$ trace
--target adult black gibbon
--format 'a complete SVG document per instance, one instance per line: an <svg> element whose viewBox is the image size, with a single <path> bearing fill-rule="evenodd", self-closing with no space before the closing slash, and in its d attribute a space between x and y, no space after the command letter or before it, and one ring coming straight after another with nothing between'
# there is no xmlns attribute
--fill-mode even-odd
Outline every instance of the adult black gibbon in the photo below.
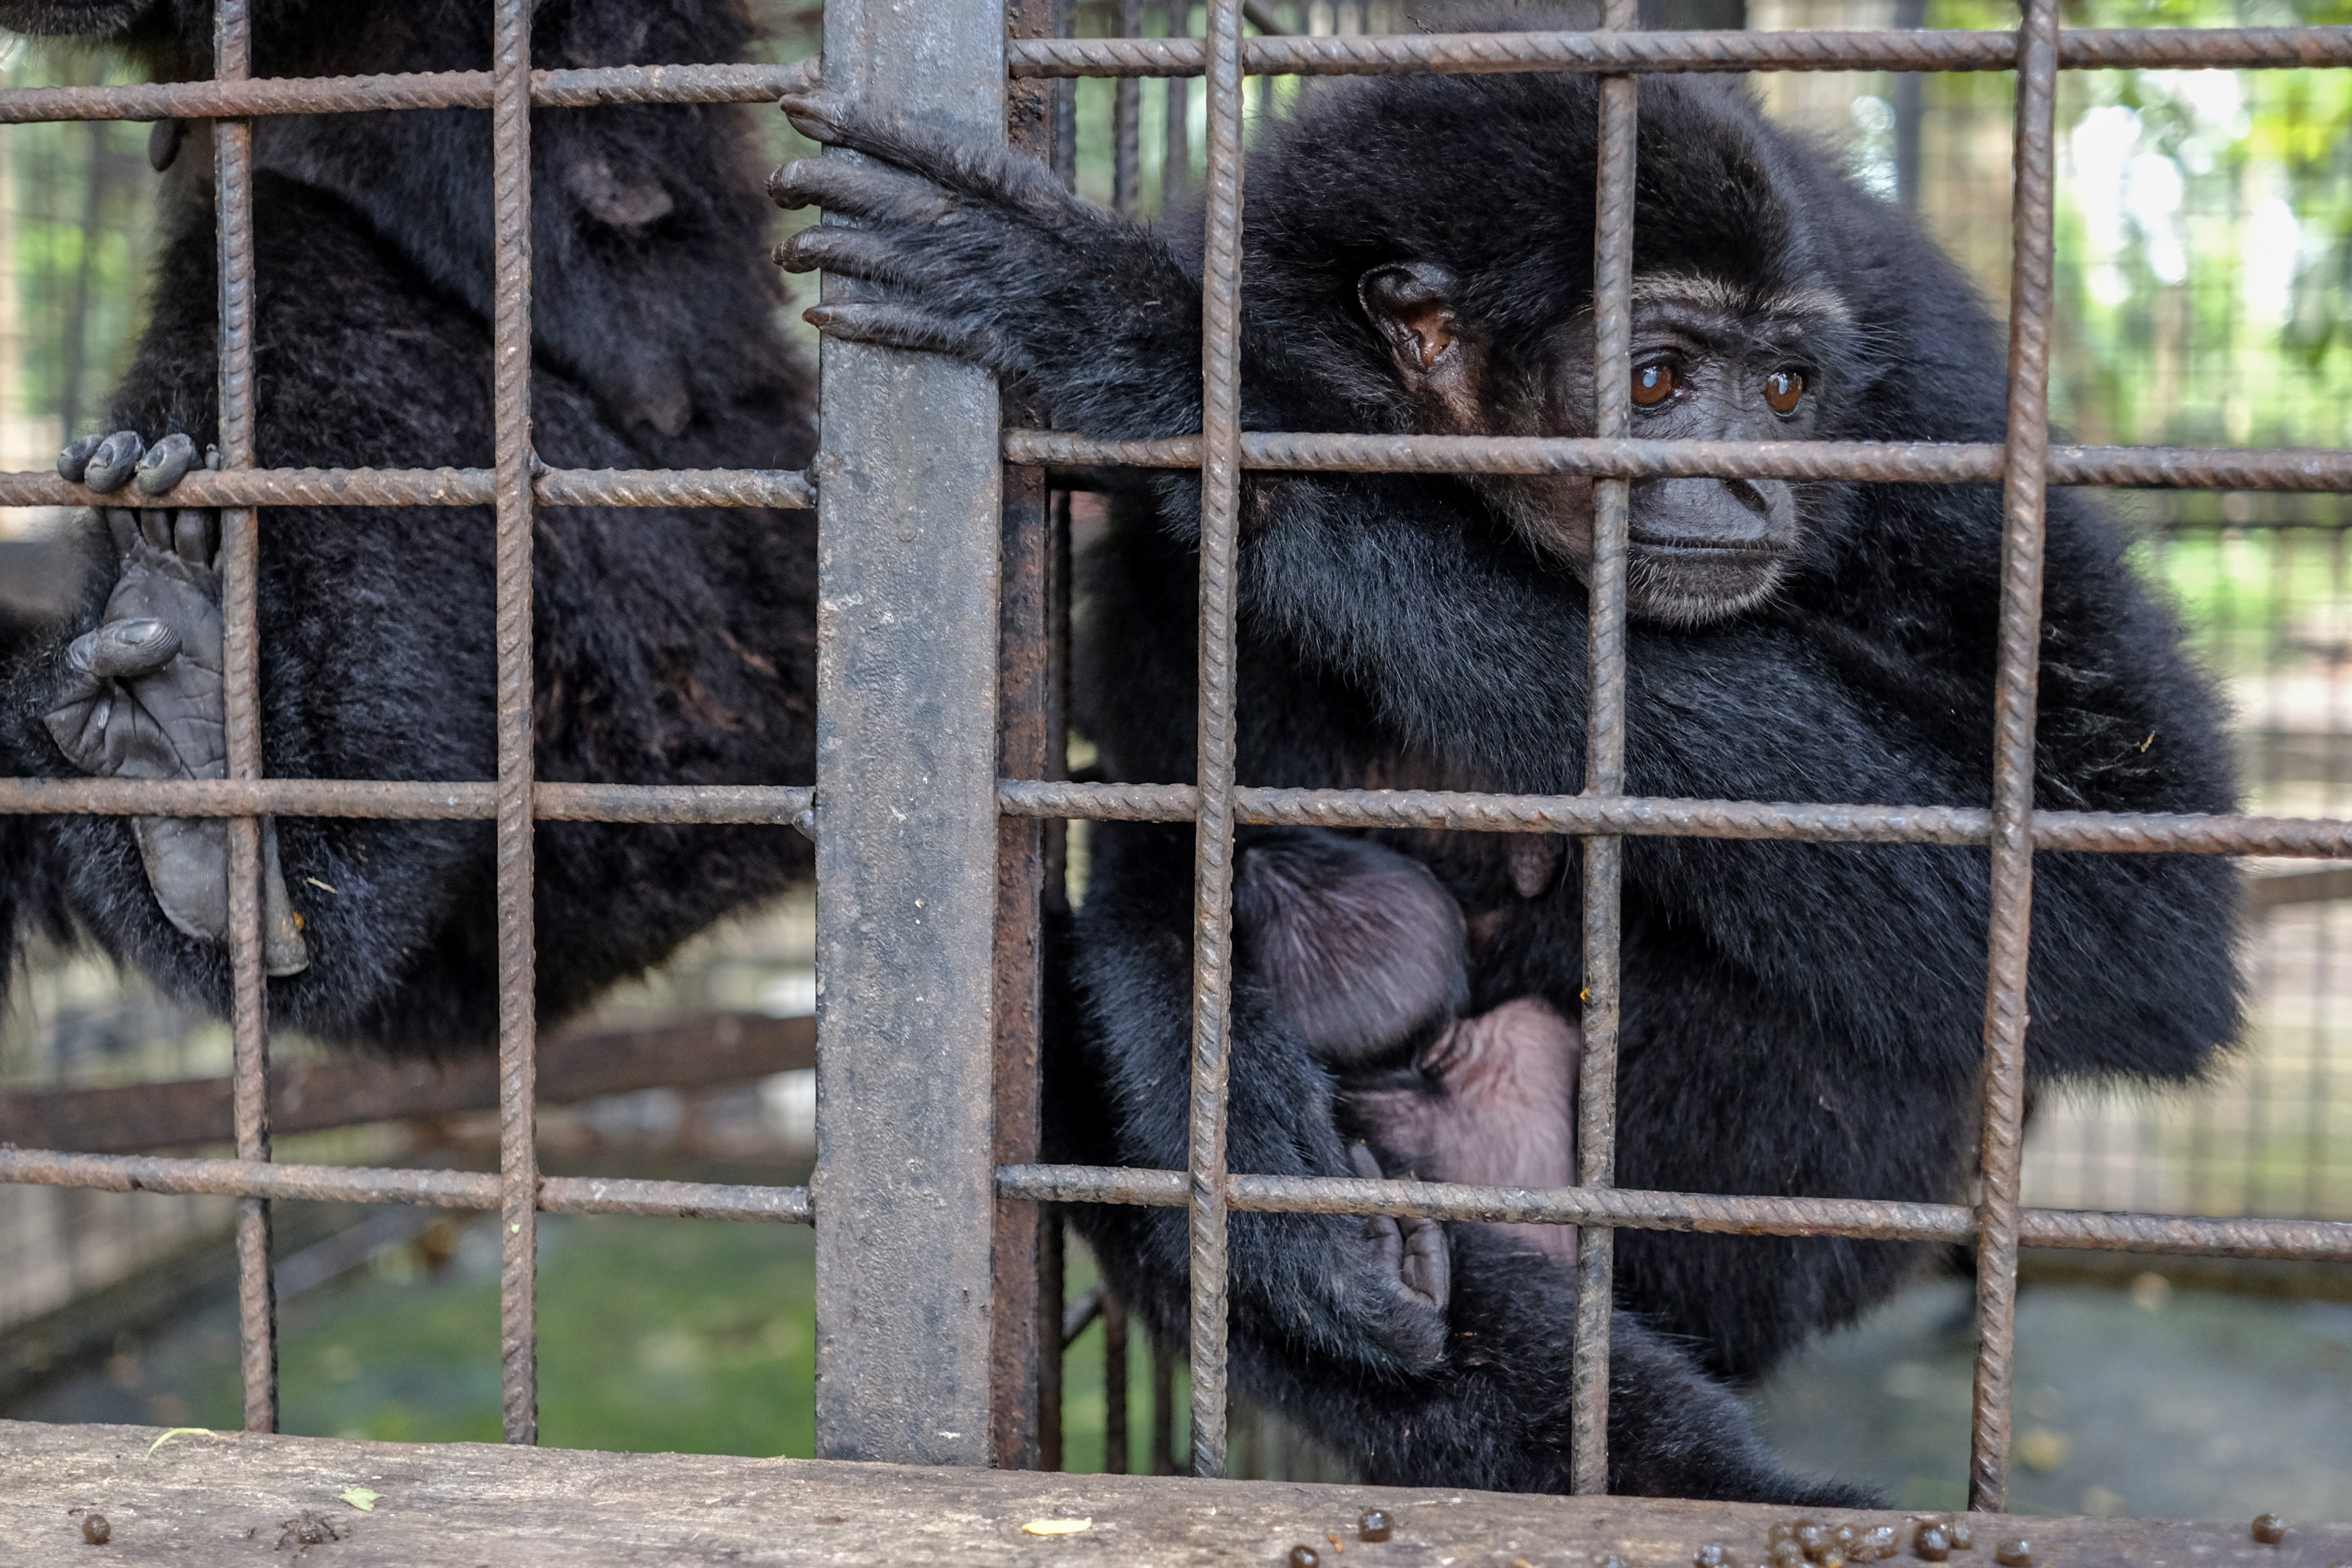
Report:
<svg viewBox="0 0 2352 1568"><path fill-rule="evenodd" d="M642 105L534 112L534 444L550 467L799 468L814 450L812 365L782 334L748 105ZM458 109L268 118L254 124L258 462L264 467L480 467L492 463L490 126L486 111ZM807 511L544 509L537 520L536 713L541 777L645 783L805 783L814 777L814 521ZM265 773L280 777L479 780L494 773L491 523L488 509L270 509L262 513L259 602ZM146 510L131 489L87 539L87 580L63 621L0 623L0 775L220 776L220 637L211 516ZM314 1035L438 1051L486 1041L496 1017L488 825L288 819L276 825L268 903L272 1017ZM539 830L539 1003L550 1020L653 962L707 922L806 876L808 846L789 829L546 824ZM29 927L79 928L184 998L226 1006L224 854L217 824L0 816L0 942ZM165 123L151 145L168 171L151 321L110 416L116 437L68 448L66 470L104 490L125 486L141 457L157 490L215 438L216 350L213 153L205 129ZM487 69L492 8L478 0L291 0L254 8L254 75ZM741 59L751 30L736 0L543 0L533 20L534 61L551 68ZM210 75L210 0L0 0L0 26L116 46L165 80Z"/></svg>
<svg viewBox="0 0 2352 1568"><path fill-rule="evenodd" d="M1985 984L1988 858L1978 848L1636 837L1625 841L1618 1181L1651 1190L1952 1201L1970 1180ZM1576 75L1381 78L1318 89L1295 121L1261 126L1244 177L1242 417L1254 429L1570 436L1590 433L1596 88ZM1538 1183L1569 1168L1580 974L1580 882L1559 841L1475 834L1242 832L1237 873L1229 1162L1235 1172L1340 1176L1365 1169ZM1990 799L2000 503L1991 486L1645 480L1633 489L1627 788L1641 796L1979 805ZM1245 475L1239 565L1239 778L1256 784L1575 792L1584 777L1590 484L1578 477ZM1632 374L1637 437L1999 442L2006 416L2001 340L1974 292L1916 226L1715 79L1641 79ZM1062 427L1119 439L1189 434L1201 423L1198 233L1148 230L1084 207L1031 162L950 144L819 92L786 100L804 132L868 157L808 159L779 172L777 197L855 220L796 235L784 264L864 280L863 297L810 312L829 333L970 358L1031 386ZM1572 1239L1319 1215L1234 1214L1230 1231L1231 1347L1241 1386L1387 1480L1540 1489L1566 1484ZM1729 1391L1892 1291L1921 1256L1908 1244L1620 1232L1612 1350L1612 1484L1618 1490L1799 1501L1854 1495L1776 1468ZM2036 858L2029 1065L2032 1078L2188 1079L2238 1026L2234 869L2221 860L2049 853ZM2051 495L2036 790L2044 808L2228 811L2235 790L2210 692L2096 510L2064 490ZM1051 1066L1050 1158L1166 1169L1186 1163L1192 831L1187 826L1098 824L1075 942L1072 1042ZM1118 497L1082 587L1078 718L1114 780L1188 782L1193 762L1198 477L1139 476ZM1183 1334L1187 1251L1181 1211L1103 1206L1076 1211L1113 1285L1165 1337Z"/></svg>

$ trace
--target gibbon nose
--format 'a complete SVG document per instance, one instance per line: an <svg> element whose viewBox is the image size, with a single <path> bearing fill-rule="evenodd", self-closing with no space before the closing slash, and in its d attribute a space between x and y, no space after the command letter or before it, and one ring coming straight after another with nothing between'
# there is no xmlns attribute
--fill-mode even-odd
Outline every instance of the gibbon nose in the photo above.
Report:
<svg viewBox="0 0 2352 1568"><path fill-rule="evenodd" d="M1748 551L1769 548L1792 503L1787 486L1778 481L1756 481L1741 479L1681 478L1643 481L1632 488L1630 534L1634 542L1655 549Z"/></svg>

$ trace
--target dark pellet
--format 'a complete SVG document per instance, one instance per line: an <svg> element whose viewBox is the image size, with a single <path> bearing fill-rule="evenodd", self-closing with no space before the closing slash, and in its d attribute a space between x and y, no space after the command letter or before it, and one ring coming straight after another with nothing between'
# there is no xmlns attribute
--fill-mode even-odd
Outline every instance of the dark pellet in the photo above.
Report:
<svg viewBox="0 0 2352 1568"><path fill-rule="evenodd" d="M2267 1544L2277 1544L2283 1540L2287 1529L2286 1522L2281 1515L2273 1512L2265 1512L2252 1520L2251 1529L2252 1537L2256 1542Z"/></svg>
<svg viewBox="0 0 2352 1568"><path fill-rule="evenodd" d="M1719 1545L1707 1545L1697 1548L1692 1554L1693 1568L1725 1568L1729 1557L1725 1548Z"/></svg>
<svg viewBox="0 0 2352 1568"><path fill-rule="evenodd" d="M1946 1528L1952 1550L1956 1552L1972 1551L1975 1546L1972 1523L1964 1519L1958 1519L1952 1521Z"/></svg>
<svg viewBox="0 0 2352 1568"><path fill-rule="evenodd" d="M1880 1525L1864 1530L1858 1538L1857 1546L1872 1560L1887 1558L1895 1554L1899 1547L1899 1536L1895 1525Z"/></svg>
<svg viewBox="0 0 2352 1568"><path fill-rule="evenodd" d="M1952 1543L1948 1531L1943 1527L1931 1523L1921 1523L1914 1532L1914 1553L1923 1561L1940 1563L1947 1561L1950 1555Z"/></svg>
<svg viewBox="0 0 2352 1568"><path fill-rule="evenodd" d="M1832 1545L1832 1532L1830 1527L1810 1521L1803 1521L1795 1525L1794 1539L1807 1558L1816 1560Z"/></svg>
<svg viewBox="0 0 2352 1568"><path fill-rule="evenodd" d="M1783 1521L1776 1522L1769 1528L1767 1538L1768 1547L1794 1542L1797 1526L1802 1521Z"/></svg>
<svg viewBox="0 0 2352 1568"><path fill-rule="evenodd" d="M110 1523L103 1514L94 1512L85 1515L80 1521L80 1532L86 1543L93 1545L102 1545L110 1543L111 1535Z"/></svg>
<svg viewBox="0 0 2352 1568"><path fill-rule="evenodd" d="M1288 1568L1320 1568L1321 1554L1310 1545L1299 1544L1290 1549L1287 1557Z"/></svg>
<svg viewBox="0 0 2352 1568"><path fill-rule="evenodd" d="M1393 1533L1394 1522L1391 1515L1381 1510L1371 1510L1362 1514L1359 1522L1359 1540L1369 1542L1389 1542Z"/></svg>
<svg viewBox="0 0 2352 1568"><path fill-rule="evenodd" d="M1804 1561L1801 1550L1792 1540L1783 1540L1773 1543L1769 1547L1768 1560L1772 1568L1795 1568Z"/></svg>
<svg viewBox="0 0 2352 1568"><path fill-rule="evenodd" d="M2030 1540L2023 1538L2013 1538L1997 1542L1995 1549L1995 1561L2002 1568L2029 1568L2033 1561L2033 1552Z"/></svg>

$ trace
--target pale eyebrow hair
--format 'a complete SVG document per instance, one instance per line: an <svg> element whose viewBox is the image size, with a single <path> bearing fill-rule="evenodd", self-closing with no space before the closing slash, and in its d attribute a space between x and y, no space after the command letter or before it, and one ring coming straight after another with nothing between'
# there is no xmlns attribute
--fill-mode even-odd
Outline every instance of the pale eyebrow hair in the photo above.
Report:
<svg viewBox="0 0 2352 1568"><path fill-rule="evenodd" d="M1738 313L1759 310L1773 313L1811 315L1847 322L1853 318L1845 302L1832 291L1811 285L1794 285L1759 290L1748 285L1736 284L1698 273L1653 273L1637 276L1632 282L1632 299L1636 302L1677 301L1706 309Z"/></svg>

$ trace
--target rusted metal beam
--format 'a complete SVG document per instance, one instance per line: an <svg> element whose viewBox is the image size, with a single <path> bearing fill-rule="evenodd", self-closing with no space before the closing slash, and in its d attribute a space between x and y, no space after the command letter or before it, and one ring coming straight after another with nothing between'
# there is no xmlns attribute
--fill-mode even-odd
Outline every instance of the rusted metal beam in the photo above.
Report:
<svg viewBox="0 0 2352 1568"><path fill-rule="evenodd" d="M1053 506L1042 467L1009 467L1003 479L996 743L1001 767L1030 776L1058 777L1063 771L1052 631ZM996 905L993 937L993 1037L994 1156L1000 1163L1036 1159L1039 1148L1043 989L1042 913L1045 897L1046 835L1065 832L1064 825L1005 816L996 821ZM1050 1412L1041 1402L1043 1366L1058 1366L1061 1346L1041 1331L1040 1205L1014 1198L995 1204L992 1238L990 1410L992 1464L1010 1469L1038 1467L1044 1426L1059 1418L1058 1397ZM1064 84L1032 79L1006 84L1004 119L1009 147L1056 165ZM1053 37L1063 16L1061 0L1010 0L1007 24L1013 37ZM1002 399L1002 420L1006 428L1042 426L1050 416L1033 400L1008 393Z"/></svg>
<svg viewBox="0 0 2352 1568"><path fill-rule="evenodd" d="M578 1035L551 1042L541 1052L538 1087L541 1104L562 1104L653 1088L689 1089L741 1082L815 1064L814 1019L722 1013L662 1026ZM101 1153L131 1152L233 1141L232 1079L212 1078L88 1089L0 1092L0 1144ZM275 1073L270 1086L269 1121L274 1133L292 1133L490 1109L498 1105L496 1062L486 1056L436 1062L345 1058Z"/></svg>
<svg viewBox="0 0 2352 1568"><path fill-rule="evenodd" d="M998 388L985 371L955 361L827 339L821 347L817 798L819 1076L816 1447L826 1457L984 1466L991 1457L992 931L997 912L996 709L1003 480ZM876 112L905 111L984 146L1005 137L1004 12L998 0L832 0L823 16L829 86ZM824 300L859 298L856 283L826 277Z"/></svg>

